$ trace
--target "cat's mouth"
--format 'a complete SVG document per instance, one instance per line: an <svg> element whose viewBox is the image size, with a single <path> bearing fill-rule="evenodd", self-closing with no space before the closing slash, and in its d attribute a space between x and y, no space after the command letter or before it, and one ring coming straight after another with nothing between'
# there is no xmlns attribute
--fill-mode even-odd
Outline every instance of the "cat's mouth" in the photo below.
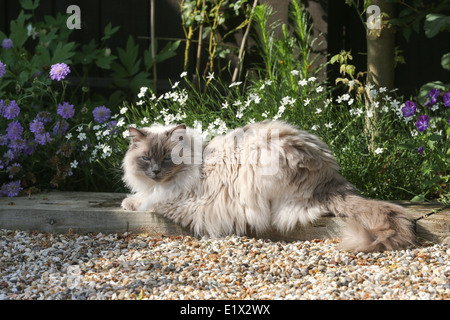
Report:
<svg viewBox="0 0 450 320"><path fill-rule="evenodd" d="M155 181L156 182L160 182L164 180L164 177L158 174L155 174L151 172L145 172L145 175L149 178Z"/></svg>

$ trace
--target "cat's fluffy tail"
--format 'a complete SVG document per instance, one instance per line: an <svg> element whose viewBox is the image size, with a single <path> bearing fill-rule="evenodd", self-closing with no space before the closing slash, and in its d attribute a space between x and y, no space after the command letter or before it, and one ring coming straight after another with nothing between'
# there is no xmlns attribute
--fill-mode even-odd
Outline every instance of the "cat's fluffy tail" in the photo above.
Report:
<svg viewBox="0 0 450 320"><path fill-rule="evenodd" d="M346 196L338 196L331 201L330 211L339 216L348 216L347 226L343 232L341 246L344 250L355 251L378 251L403 249L414 246L416 243L414 229L412 220L408 216L406 210L400 206L386 202L366 199L357 195L348 195Z"/></svg>

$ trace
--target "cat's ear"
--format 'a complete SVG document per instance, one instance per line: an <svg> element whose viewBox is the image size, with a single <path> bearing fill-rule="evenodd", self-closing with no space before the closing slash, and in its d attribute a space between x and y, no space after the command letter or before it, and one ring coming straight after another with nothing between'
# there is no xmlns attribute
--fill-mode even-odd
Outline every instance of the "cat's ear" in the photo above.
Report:
<svg viewBox="0 0 450 320"><path fill-rule="evenodd" d="M184 130L179 132L182 134L184 134L186 131L186 125L184 124L182 124L168 131L167 134L168 136L172 136L172 134L178 130Z"/></svg>
<svg viewBox="0 0 450 320"><path fill-rule="evenodd" d="M138 129L131 127L128 128L129 132L129 134L132 143L136 143L142 140L147 136L145 133Z"/></svg>

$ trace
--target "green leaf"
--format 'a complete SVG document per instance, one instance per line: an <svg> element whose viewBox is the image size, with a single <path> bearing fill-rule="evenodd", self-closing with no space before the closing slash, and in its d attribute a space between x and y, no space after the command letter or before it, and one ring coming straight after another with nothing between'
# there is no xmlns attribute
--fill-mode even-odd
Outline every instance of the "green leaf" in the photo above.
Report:
<svg viewBox="0 0 450 320"><path fill-rule="evenodd" d="M11 39L13 42L15 47L17 48L21 48L24 44L28 38L28 32L26 27L25 26L25 22L32 16L30 15L25 15L23 11L22 10L18 17L15 21L11 21L10 25L11 31Z"/></svg>
<svg viewBox="0 0 450 320"><path fill-rule="evenodd" d="M450 28L450 17L441 14L437 14L431 13L433 14L428 14L425 21L424 26L425 33L428 38L431 38L437 35L441 30L448 29Z"/></svg>
<svg viewBox="0 0 450 320"><path fill-rule="evenodd" d="M66 63L71 64L72 62L71 58L75 55L75 53L73 49L75 48L75 42L71 42L66 44L58 43L58 44L53 54L52 61L51 59L51 64L62 63Z"/></svg>
<svg viewBox="0 0 450 320"><path fill-rule="evenodd" d="M39 0L31 1L33 0L20 0L21 5L23 9L29 10L33 10L37 8L39 5Z"/></svg>
<svg viewBox="0 0 450 320"><path fill-rule="evenodd" d="M111 65L113 61L118 57L111 55L109 56L103 56L97 59L96 61L96 65L101 68L104 69L111 69Z"/></svg>
<svg viewBox="0 0 450 320"><path fill-rule="evenodd" d="M105 37L104 35L101 39L101 41L104 41L108 39L120 29L120 26L115 27L113 28L111 23L110 23L105 27L104 31Z"/></svg>
<svg viewBox="0 0 450 320"><path fill-rule="evenodd" d="M127 71L129 76L131 76L135 74L139 71L139 68L141 60L136 61L138 56L139 50L139 45L135 44L134 40L132 36L131 35L128 39L127 43L126 50L119 48L117 50L121 64L125 67Z"/></svg>
<svg viewBox="0 0 450 320"><path fill-rule="evenodd" d="M444 54L441 60L441 64L444 69L449 70L450 70L450 52L445 54Z"/></svg>
<svg viewBox="0 0 450 320"><path fill-rule="evenodd" d="M411 201L416 202L424 202L426 199L425 195L421 194L419 195L417 195L411 199Z"/></svg>

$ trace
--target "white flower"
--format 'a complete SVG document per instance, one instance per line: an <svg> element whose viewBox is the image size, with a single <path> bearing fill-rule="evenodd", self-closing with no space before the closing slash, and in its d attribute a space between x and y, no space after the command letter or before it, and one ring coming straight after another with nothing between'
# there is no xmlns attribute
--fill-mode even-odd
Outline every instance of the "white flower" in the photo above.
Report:
<svg viewBox="0 0 450 320"><path fill-rule="evenodd" d="M318 86L316 89L317 94L318 93L323 92L323 87L322 86Z"/></svg>
<svg viewBox="0 0 450 320"><path fill-rule="evenodd" d="M83 146L82 149L83 152L88 150L88 145L87 144Z"/></svg>
<svg viewBox="0 0 450 320"><path fill-rule="evenodd" d="M78 164L77 160L74 160L74 161L70 163L70 167L73 168L77 168Z"/></svg>
<svg viewBox="0 0 450 320"><path fill-rule="evenodd" d="M308 104L312 101L308 98L306 100L305 98L304 104L305 106L310 105Z"/></svg>
<svg viewBox="0 0 450 320"><path fill-rule="evenodd" d="M303 86L307 85L308 81L307 83L307 80L303 79L304 80L300 80L298 83L298 85Z"/></svg>
<svg viewBox="0 0 450 320"><path fill-rule="evenodd" d="M313 82L317 80L317 78L315 77L310 77L308 80L308 81Z"/></svg>
<svg viewBox="0 0 450 320"><path fill-rule="evenodd" d="M376 154L380 154L383 153L383 148L377 148L375 151Z"/></svg>
<svg viewBox="0 0 450 320"><path fill-rule="evenodd" d="M72 138L72 133L68 133L65 138L69 140L70 139Z"/></svg>
<svg viewBox="0 0 450 320"><path fill-rule="evenodd" d="M349 113L351 114L349 115L354 115L359 116L363 114L363 110L362 108L359 108L355 109L351 109Z"/></svg>
<svg viewBox="0 0 450 320"><path fill-rule="evenodd" d="M318 125L313 125L311 129L311 130L316 131L321 127Z"/></svg>
<svg viewBox="0 0 450 320"><path fill-rule="evenodd" d="M267 85L271 85L272 83L272 81L270 80L266 80L264 84Z"/></svg>
<svg viewBox="0 0 450 320"><path fill-rule="evenodd" d="M144 102L145 101L141 100L137 102L136 105L141 106L139 105L143 105Z"/></svg>
<svg viewBox="0 0 450 320"><path fill-rule="evenodd" d="M355 83L355 80L351 80L348 82L348 86L350 87L354 87Z"/></svg>
<svg viewBox="0 0 450 320"><path fill-rule="evenodd" d="M149 89L146 87L141 87L140 89L140 93L136 96L139 98L143 98L145 96L145 92Z"/></svg>
<svg viewBox="0 0 450 320"><path fill-rule="evenodd" d="M81 142L82 141L86 139L87 138L85 133L79 133L78 138Z"/></svg>
<svg viewBox="0 0 450 320"><path fill-rule="evenodd" d="M387 91L387 88L385 87L380 87L379 90L380 93L383 93Z"/></svg>
<svg viewBox="0 0 450 320"><path fill-rule="evenodd" d="M177 88L180 82L178 81L174 83L172 87L173 90L174 88L175 90L176 86Z"/></svg>
<svg viewBox="0 0 450 320"><path fill-rule="evenodd" d="M283 98L282 99L282 105L293 105L296 101L296 99L289 97L291 96L287 96Z"/></svg>
<svg viewBox="0 0 450 320"><path fill-rule="evenodd" d="M229 105L228 106L228 102L224 102L226 103L222 103L222 109L227 109Z"/></svg>
<svg viewBox="0 0 450 320"><path fill-rule="evenodd" d="M236 114L236 118L239 119L243 117L243 114L241 110L239 110Z"/></svg>
<svg viewBox="0 0 450 320"><path fill-rule="evenodd" d="M130 135L128 130L126 130L122 133L123 137L124 138L128 138Z"/></svg>
<svg viewBox="0 0 450 320"><path fill-rule="evenodd" d="M331 123L325 124L325 127L329 128L330 130L333 126L334 125L330 122Z"/></svg>
<svg viewBox="0 0 450 320"><path fill-rule="evenodd" d="M318 114L319 114L323 111L322 110L321 108L317 108L315 113Z"/></svg>
<svg viewBox="0 0 450 320"><path fill-rule="evenodd" d="M125 124L124 118L120 118L117 123L117 126L120 127L124 126Z"/></svg>
<svg viewBox="0 0 450 320"><path fill-rule="evenodd" d="M185 78L183 77L187 76L187 72L183 72L180 74L180 78Z"/></svg>
<svg viewBox="0 0 450 320"><path fill-rule="evenodd" d="M251 124L255 123L255 119L254 118L250 118L248 121L249 124Z"/></svg>
<svg viewBox="0 0 450 320"><path fill-rule="evenodd" d="M141 122L141 124L145 124L148 123L148 120L145 116Z"/></svg>
<svg viewBox="0 0 450 320"><path fill-rule="evenodd" d="M418 136L418 132L415 128L412 132L411 130L411 136L414 137Z"/></svg>
<svg viewBox="0 0 450 320"><path fill-rule="evenodd" d="M348 100L348 104L349 106L353 104L354 100L353 98L352 98Z"/></svg>
<svg viewBox="0 0 450 320"><path fill-rule="evenodd" d="M368 111L367 109L366 115L368 118L372 118L374 115L374 109L369 109Z"/></svg>
<svg viewBox="0 0 450 320"><path fill-rule="evenodd" d="M390 102L390 107L393 109L397 109L399 106L400 102L398 100L394 99L394 100Z"/></svg>
<svg viewBox="0 0 450 320"><path fill-rule="evenodd" d="M205 77L209 80L213 80L214 78L214 72L211 73L209 72L207 77Z"/></svg>
<svg viewBox="0 0 450 320"><path fill-rule="evenodd" d="M295 76L299 74L299 71L297 70L292 70L291 73L294 77Z"/></svg>
<svg viewBox="0 0 450 320"><path fill-rule="evenodd" d="M347 94L343 94L341 97L341 98L343 101L347 101L351 98L349 94L345 93Z"/></svg>
<svg viewBox="0 0 450 320"><path fill-rule="evenodd" d="M82 126L78 126L76 130L78 131L76 132L80 132L84 129L83 128Z"/></svg>
<svg viewBox="0 0 450 320"><path fill-rule="evenodd" d="M266 111L262 113L262 117L267 118L268 116L267 112Z"/></svg>
<svg viewBox="0 0 450 320"><path fill-rule="evenodd" d="M250 99L251 99L257 104L259 104L261 100L261 99L258 94L250 94Z"/></svg>
<svg viewBox="0 0 450 320"><path fill-rule="evenodd" d="M241 82L237 81L239 82L234 82L229 85L229 88L236 86L238 86L243 83Z"/></svg>

